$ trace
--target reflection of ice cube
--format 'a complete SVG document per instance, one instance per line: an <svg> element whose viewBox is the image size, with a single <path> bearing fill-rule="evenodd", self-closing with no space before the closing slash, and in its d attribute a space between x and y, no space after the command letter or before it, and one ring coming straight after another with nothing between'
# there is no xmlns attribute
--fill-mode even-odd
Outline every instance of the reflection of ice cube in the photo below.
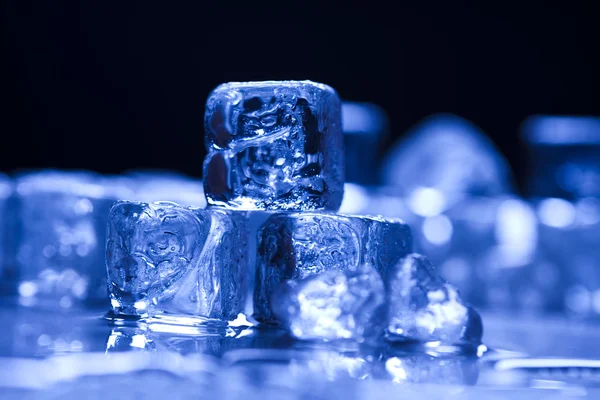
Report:
<svg viewBox="0 0 600 400"><path fill-rule="evenodd" d="M168 201L177 203L182 205L191 206L202 208L206 207L206 199L204 195L204 189L202 180L188 177L174 172L162 171L143 171L139 170L130 172L125 176L131 179L131 187L135 189L134 197L121 200L134 200L149 203L161 201Z"/></svg>
<svg viewBox="0 0 600 400"><path fill-rule="evenodd" d="M370 364L358 354L344 354L334 351L322 350L310 351L299 351L284 349L244 349L226 353L224 358L231 361L227 362L225 367L221 369L220 384L225 390L226 398L242 399L247 397L249 392L257 394L263 399L351 399L358 398L356 390L356 380L368 378Z"/></svg>
<svg viewBox="0 0 600 400"><path fill-rule="evenodd" d="M385 369L388 378L399 384L414 383L429 383L455 385L472 385L476 383L479 375L479 371L476 357L454 356L456 355L436 357L428 354L404 354L400 353L394 356L393 352L384 359Z"/></svg>
<svg viewBox="0 0 600 400"><path fill-rule="evenodd" d="M385 273L388 266L395 265L400 259L411 251L412 245L410 230L406 224L399 220L386 220L375 217L360 217L313 212L274 214L263 224L258 234L258 249L254 295L254 317L261 322L273 321L270 304L272 294L281 284L290 279L304 279L310 276L330 271L356 270L364 264L372 265L381 275Z"/></svg>
<svg viewBox="0 0 600 400"><path fill-rule="evenodd" d="M357 270L337 271L330 271L298 281L291 280L275 293L272 302L273 312L291 332L296 337L302 339L362 339L363 334L368 333L371 324L382 321L375 321L377 312L384 301L384 291L383 282L378 272L366 264ZM376 327L373 328L371 333L377 333Z"/></svg>
<svg viewBox="0 0 600 400"><path fill-rule="evenodd" d="M368 103L342 102L342 127L344 135L346 181L363 184L378 184L378 169L377 160L380 144L388 129L388 122L386 112L376 105Z"/></svg>
<svg viewBox="0 0 600 400"><path fill-rule="evenodd" d="M139 326L114 326L106 340L106 353L129 352L139 352L137 351L150 352L171 353L187 356L199 355L218 356L221 350L221 343L223 336L216 334L179 334L175 331L177 327L170 326L175 329L167 333L154 332L146 325L140 322Z"/></svg>
<svg viewBox="0 0 600 400"><path fill-rule="evenodd" d="M168 313L222 319L233 319L243 310L246 288L246 232L240 232L240 225L236 224L237 214L219 210L205 210L183 207L173 203L158 203L118 202L110 211L106 252L108 284L112 307L115 313L128 315L151 316L162 313Z"/></svg>
<svg viewBox="0 0 600 400"><path fill-rule="evenodd" d="M530 150L530 175L528 181L528 191L531 196L542 197L557 197L578 198L588 196L600 196L600 118L576 116L545 116L541 115L528 118L522 125L522 135Z"/></svg>
<svg viewBox="0 0 600 400"><path fill-rule="evenodd" d="M429 196L424 201L447 206L466 195L495 195L511 191L511 178L508 165L493 145L481 131L469 122L453 115L436 115L426 119L415 127L406 139L399 142L386 156L383 168L383 181L385 185L397 187L400 193L406 196L413 196L416 190L435 190L440 198L430 198L434 192L421 194Z"/></svg>
<svg viewBox="0 0 600 400"><path fill-rule="evenodd" d="M39 171L23 175L17 178L16 187L15 243L16 249L16 265L19 282L18 291L24 304L33 304L42 299L50 300L64 308L69 308L75 302L83 300L92 301L106 301L106 293L104 267L104 244L108 212L115 199L128 194L122 194L126 189L92 173L82 172Z"/></svg>
<svg viewBox="0 0 600 400"><path fill-rule="evenodd" d="M393 339L415 340L424 342L437 341L446 344L468 344L477 345L481 344L482 328L481 319L476 311L464 303L456 289L439 277L427 258L417 254L411 254L399 262L394 269L390 270L388 281L389 311L389 320L388 331Z"/></svg>
<svg viewBox="0 0 600 400"><path fill-rule="evenodd" d="M97 319L97 312L85 313L57 310L53 312L27 307L15 306L11 304L3 304L0 308L0 316L3 322L3 337L0 341L0 357L9 356L19 358L45 357L86 352L99 352L103 351L102 341L108 329L103 321Z"/></svg>
<svg viewBox="0 0 600 400"><path fill-rule="evenodd" d="M306 210L323 208L337 210L342 200L344 176L344 159L340 101L335 91L328 86L307 81L229 83L221 85L212 92L207 100L205 116L205 142L208 153L204 162L204 185L209 204L239 209L271 209Z"/></svg>

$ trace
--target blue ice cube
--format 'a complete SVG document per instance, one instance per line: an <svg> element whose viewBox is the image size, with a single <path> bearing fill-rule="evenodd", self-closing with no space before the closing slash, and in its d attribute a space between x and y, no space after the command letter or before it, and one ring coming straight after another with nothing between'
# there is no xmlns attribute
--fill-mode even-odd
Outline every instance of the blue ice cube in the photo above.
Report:
<svg viewBox="0 0 600 400"><path fill-rule="evenodd" d="M124 195L120 186L113 186L109 180L89 172L63 172L50 170L29 173L19 176L16 181L15 228L14 234L16 271L18 278L18 292L23 304L31 305L40 303L57 304L64 308L69 308L77 302L106 302L106 291L104 267L104 244L108 211L116 199Z"/></svg>
<svg viewBox="0 0 600 400"><path fill-rule="evenodd" d="M437 342L450 345L480 345L483 331L481 319L477 311L463 302L456 288L448 284L438 275L428 259L424 256L417 254L410 254L400 261L394 268L390 269L387 282L388 302L389 310L387 330L391 341L404 341Z"/></svg>
<svg viewBox="0 0 600 400"><path fill-rule="evenodd" d="M574 201L558 198L548 198L534 200L539 221L540 253L544 258L536 266L536 273L532 275L529 287L537 289L547 302L570 315L579 317L598 318L600 314L600 272L596 266L600 251L595 241L600 233L600 200L594 197L585 197Z"/></svg>
<svg viewBox="0 0 600 400"><path fill-rule="evenodd" d="M345 158L345 169L346 181L366 185L370 185L379 183L378 159L379 147L388 132L388 120L385 111L375 104L344 101L342 105L342 125L344 136Z"/></svg>
<svg viewBox="0 0 600 400"><path fill-rule="evenodd" d="M117 314L150 317L160 315L189 316L228 320L236 317L243 309L246 292L246 232L242 232L235 213L218 209L208 210L190 208L167 202L147 203L125 201L116 203L110 211L106 252L106 265L108 277L108 287L113 311Z"/></svg>
<svg viewBox="0 0 600 400"><path fill-rule="evenodd" d="M537 115L526 119L522 126L522 135L530 150L530 172L527 183L527 190L529 195L535 197L560 197L574 199L590 196L599 197L600 191L600 118L585 116L565 116Z"/></svg>
<svg viewBox="0 0 600 400"><path fill-rule="evenodd" d="M381 306L384 302L384 287L382 279L377 271L369 265L364 265L355 270L348 270L344 271L334 270L311 276L303 280L290 280L274 293L272 304L273 312L283 324L298 339L350 339L361 340L365 336L374 335L381 332L381 317L376 314L382 311Z"/></svg>
<svg viewBox="0 0 600 400"><path fill-rule="evenodd" d="M492 196L512 191L512 178L508 164L488 138L473 124L456 116L443 114L429 117L419 124L408 134L407 138L400 141L392 148L386 156L383 167L383 181L385 185L396 187L399 193L405 196L414 196L419 191L430 190L420 195L430 195L422 200L424 213L431 208L449 206L462 197L470 195L481 195Z"/></svg>
<svg viewBox="0 0 600 400"><path fill-rule="evenodd" d="M270 216L260 229L257 238L258 251L256 267L256 278L254 288L254 317L260 322L274 322L276 319L271 310L271 297L281 284L291 279L302 280L311 276L333 271L355 271L366 264L370 265L384 277L388 270L412 250L412 241L409 227L400 220L388 220L377 217L360 217L321 212L304 212L302 213L281 213Z"/></svg>
<svg viewBox="0 0 600 400"><path fill-rule="evenodd" d="M328 86L308 81L268 81L264 82L229 83L218 86L210 95L207 101L205 116L205 142L208 153L204 162L204 183L208 204L235 209L300 210L322 209L337 210L342 200L344 177L344 158L340 101L335 91Z"/></svg>

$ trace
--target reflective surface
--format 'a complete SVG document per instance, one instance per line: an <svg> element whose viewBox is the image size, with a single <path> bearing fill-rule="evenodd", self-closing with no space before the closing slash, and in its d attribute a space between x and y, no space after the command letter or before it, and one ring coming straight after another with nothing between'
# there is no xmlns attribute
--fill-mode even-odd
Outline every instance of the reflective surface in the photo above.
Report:
<svg viewBox="0 0 600 400"><path fill-rule="evenodd" d="M226 329L183 331L163 323L137 324L123 321L116 323L105 318L102 309L80 312L49 312L20 307L11 299L3 299L0 314L4 324L0 342L0 395L4 398L162 398L166 395L177 398L342 398L346 399L411 398L531 398L550 396L597 396L600 369L600 347L593 344L600 333L600 327L554 317L534 318L518 318L493 314L483 315L486 325L484 341L489 349L480 348L481 357L434 346L416 348L409 345L373 347L352 342L326 342L295 341L282 331L247 328L248 323L242 318Z"/></svg>

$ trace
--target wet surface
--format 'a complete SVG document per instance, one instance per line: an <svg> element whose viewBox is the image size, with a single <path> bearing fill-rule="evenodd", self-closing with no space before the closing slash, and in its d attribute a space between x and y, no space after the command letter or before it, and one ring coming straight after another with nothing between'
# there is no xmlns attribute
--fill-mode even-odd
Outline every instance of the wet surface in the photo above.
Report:
<svg viewBox="0 0 600 400"><path fill-rule="evenodd" d="M185 328L158 321L147 323L108 320L104 309L69 311L33 309L17 305L5 298L0 308L3 327L0 337L0 392L3 398L58 398L76 396L88 398L113 398L137 396L147 398L161 398L167 394L179 398L256 398L377 398L418 395L423 398L516 398L594 396L600 393L600 348L596 343L600 325L554 317L521 317L484 314L486 348L481 346L479 354L435 345L372 345L349 342L302 342L294 340L282 331L242 326L230 327Z"/></svg>

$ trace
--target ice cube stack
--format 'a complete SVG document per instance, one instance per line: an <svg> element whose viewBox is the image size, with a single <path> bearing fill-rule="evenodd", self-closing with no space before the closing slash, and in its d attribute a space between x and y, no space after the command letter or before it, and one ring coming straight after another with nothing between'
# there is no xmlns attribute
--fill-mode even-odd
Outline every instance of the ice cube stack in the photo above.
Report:
<svg viewBox="0 0 600 400"><path fill-rule="evenodd" d="M394 341L435 341L451 344L480 344L482 327L477 312L463 303L455 289L442 280L424 257L413 254L410 230L402 220L336 214L342 200L344 181L344 159L340 98L331 87L309 81L268 81L222 84L211 93L206 103L204 183L208 206L203 209L168 203L119 202L112 207L109 218L107 253L108 289L114 313L142 317L185 317L185 321L230 320L243 311L249 296L253 301L253 317L261 323L282 325L299 339L364 339L385 332ZM260 213L263 224L254 228L255 213Z"/></svg>

